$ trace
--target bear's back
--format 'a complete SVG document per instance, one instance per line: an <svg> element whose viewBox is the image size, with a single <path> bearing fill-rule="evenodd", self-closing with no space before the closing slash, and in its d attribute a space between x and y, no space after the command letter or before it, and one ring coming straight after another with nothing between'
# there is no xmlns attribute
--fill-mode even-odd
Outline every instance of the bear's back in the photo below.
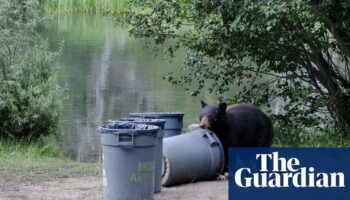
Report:
<svg viewBox="0 0 350 200"><path fill-rule="evenodd" d="M272 142L273 133L272 124L269 118L258 108L252 105L248 104L235 104L227 107L226 112L226 119L229 126L229 142L230 146L248 147L257 146L270 146Z"/></svg>
<svg viewBox="0 0 350 200"><path fill-rule="evenodd" d="M226 111L226 112L230 113L241 112L263 112L260 109L253 105L249 104L235 104L227 106Z"/></svg>

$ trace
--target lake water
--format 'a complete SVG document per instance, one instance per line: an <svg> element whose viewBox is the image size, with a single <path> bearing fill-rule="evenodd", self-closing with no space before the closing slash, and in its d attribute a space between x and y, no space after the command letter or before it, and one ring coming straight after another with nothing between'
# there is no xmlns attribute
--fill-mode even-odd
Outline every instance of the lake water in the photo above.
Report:
<svg viewBox="0 0 350 200"><path fill-rule="evenodd" d="M161 52L159 56L155 58L152 49L145 48L146 41L133 39L128 36L127 28L116 25L112 20L102 16L89 14L75 14L73 15L59 15L53 21L52 26L47 33L49 38L51 47L55 50L64 40L64 47L58 63L59 78L60 84L67 87L66 96L68 97L64 104L64 115L61 130L63 137L62 144L67 155L78 161L89 162L100 160L100 136L97 127L111 119L127 116L131 112L168 111L180 111L185 113L184 122L184 128L193 123L198 123L198 115L200 111L200 99L204 99L210 102L216 102L208 93L194 98L180 87L174 86L162 79L162 75L171 71L177 71L178 67L183 60L182 52L170 63L166 62Z"/></svg>

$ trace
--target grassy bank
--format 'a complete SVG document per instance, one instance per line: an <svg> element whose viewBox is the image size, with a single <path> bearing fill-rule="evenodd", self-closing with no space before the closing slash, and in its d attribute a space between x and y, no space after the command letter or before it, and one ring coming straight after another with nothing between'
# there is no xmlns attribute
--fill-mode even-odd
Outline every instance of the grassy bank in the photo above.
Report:
<svg viewBox="0 0 350 200"><path fill-rule="evenodd" d="M45 12L65 13L70 12L97 12L95 13L103 12L107 12L105 11L116 13L114 14L119 14L123 12L125 10L128 0L40 0L40 9Z"/></svg>
<svg viewBox="0 0 350 200"><path fill-rule="evenodd" d="M327 129L322 131L315 131L311 133L292 130L288 132L275 131L275 136L273 146L276 147L350 147L350 137L342 137L340 133L336 129L332 128Z"/></svg>
<svg viewBox="0 0 350 200"><path fill-rule="evenodd" d="M0 141L0 180L20 181L24 181L28 180L33 181L40 181L53 180L59 178L94 176L99 175L100 171L100 163L78 163L63 156L62 152L57 144L49 142L43 142L31 143L8 141Z"/></svg>

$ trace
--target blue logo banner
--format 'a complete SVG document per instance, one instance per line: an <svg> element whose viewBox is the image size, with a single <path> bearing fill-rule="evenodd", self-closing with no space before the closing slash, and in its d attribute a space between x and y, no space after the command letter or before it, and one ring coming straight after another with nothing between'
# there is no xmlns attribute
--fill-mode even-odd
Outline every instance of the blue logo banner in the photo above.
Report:
<svg viewBox="0 0 350 200"><path fill-rule="evenodd" d="M259 199L268 200L350 200L350 148L229 148L229 200L255 200Z"/></svg>

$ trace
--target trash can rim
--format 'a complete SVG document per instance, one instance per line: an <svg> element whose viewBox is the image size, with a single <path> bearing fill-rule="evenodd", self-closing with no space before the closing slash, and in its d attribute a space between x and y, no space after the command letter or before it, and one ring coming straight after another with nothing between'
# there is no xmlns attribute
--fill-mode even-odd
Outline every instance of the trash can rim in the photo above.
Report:
<svg viewBox="0 0 350 200"><path fill-rule="evenodd" d="M144 113L129 113L130 116L143 116L148 117L146 116L159 117L171 117L180 116L184 116L184 113L182 112L148 112Z"/></svg>
<svg viewBox="0 0 350 200"><path fill-rule="evenodd" d="M167 121L163 119L153 119L149 118L135 117L122 117L124 118L111 119L107 121L112 122L116 122L120 121L124 122L128 121L132 123L137 123L137 124L145 122L143 123L160 123L158 124L164 123Z"/></svg>
<svg viewBox="0 0 350 200"><path fill-rule="evenodd" d="M157 134L160 129L159 127L154 125L140 124L133 123L129 122L121 121L116 121L114 122L110 122L110 123L99 126L99 130L101 133L118 134L138 134L153 133ZM115 126L114 128L112 127Z"/></svg>

